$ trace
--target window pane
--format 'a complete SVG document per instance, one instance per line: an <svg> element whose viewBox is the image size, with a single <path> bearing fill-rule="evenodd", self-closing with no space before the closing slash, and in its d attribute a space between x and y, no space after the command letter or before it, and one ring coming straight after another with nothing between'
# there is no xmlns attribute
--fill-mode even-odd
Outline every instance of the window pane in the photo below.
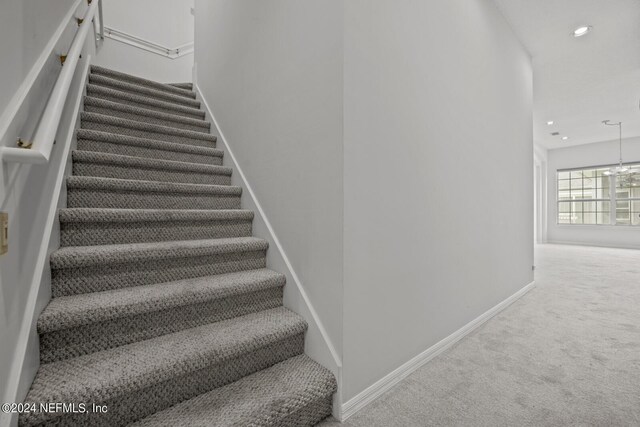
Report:
<svg viewBox="0 0 640 427"><path fill-rule="evenodd" d="M558 190L568 190L570 187L570 180L559 180L558 183Z"/></svg>
<svg viewBox="0 0 640 427"><path fill-rule="evenodd" d="M584 212L596 212L597 208L596 209L597 203L594 201L585 201L584 203L583 201L583 206Z"/></svg>
<svg viewBox="0 0 640 427"><path fill-rule="evenodd" d="M596 198L596 190L592 188L592 189L585 188L583 192L582 198L585 199L592 199Z"/></svg>
<svg viewBox="0 0 640 427"><path fill-rule="evenodd" d="M586 224L595 225L596 223L596 212L590 213L585 212L583 216L583 223Z"/></svg>
<svg viewBox="0 0 640 427"><path fill-rule="evenodd" d="M583 216L582 212L572 212L571 217L571 223L574 224L583 224Z"/></svg>
<svg viewBox="0 0 640 427"><path fill-rule="evenodd" d="M559 202L558 205L558 223L561 224L569 224L570 222L571 203L569 202Z"/></svg>
<svg viewBox="0 0 640 427"><path fill-rule="evenodd" d="M597 214L598 224L601 225L610 225L610 214L607 210L607 212L598 212Z"/></svg>
<svg viewBox="0 0 640 427"><path fill-rule="evenodd" d="M612 219L615 224L634 225L640 220L640 164L628 165L632 173L622 176L614 177L604 174L610 170L609 166L600 168L566 171L557 171L558 224L586 224L611 225ZM615 195L617 202L615 206L615 217L611 219L611 200L614 196L611 187L612 181L616 181ZM632 203L632 199L638 198L638 203Z"/></svg>
<svg viewBox="0 0 640 427"><path fill-rule="evenodd" d="M595 179L589 178L585 178L583 181L583 188L586 189L592 189L596 187L596 183Z"/></svg>
<svg viewBox="0 0 640 427"><path fill-rule="evenodd" d="M575 171L571 171L571 176L570 174L571 179L579 179L581 180L583 176L583 171L581 170L573 170Z"/></svg>
<svg viewBox="0 0 640 427"><path fill-rule="evenodd" d="M571 189L582 189L582 178L574 179L573 177L570 181Z"/></svg>
<svg viewBox="0 0 640 427"><path fill-rule="evenodd" d="M602 212L607 212L607 214L610 210L610 202L597 202L597 211Z"/></svg>

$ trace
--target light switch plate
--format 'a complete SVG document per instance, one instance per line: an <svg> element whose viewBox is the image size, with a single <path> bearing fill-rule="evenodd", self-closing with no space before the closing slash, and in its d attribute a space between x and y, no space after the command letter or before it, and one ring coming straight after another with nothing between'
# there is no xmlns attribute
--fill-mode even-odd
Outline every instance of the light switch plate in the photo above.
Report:
<svg viewBox="0 0 640 427"><path fill-rule="evenodd" d="M0 256L8 252L8 213L4 212L0 212Z"/></svg>

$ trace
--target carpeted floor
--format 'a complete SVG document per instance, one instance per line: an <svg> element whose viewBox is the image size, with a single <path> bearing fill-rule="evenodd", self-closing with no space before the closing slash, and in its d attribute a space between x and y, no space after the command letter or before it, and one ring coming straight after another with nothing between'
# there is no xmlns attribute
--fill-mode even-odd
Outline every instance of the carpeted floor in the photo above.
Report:
<svg viewBox="0 0 640 427"><path fill-rule="evenodd" d="M536 249L536 288L451 349L417 371L385 395L345 422L349 426L640 426L640 251L602 248L544 245ZM323 427L339 425L336 421L325 421Z"/></svg>

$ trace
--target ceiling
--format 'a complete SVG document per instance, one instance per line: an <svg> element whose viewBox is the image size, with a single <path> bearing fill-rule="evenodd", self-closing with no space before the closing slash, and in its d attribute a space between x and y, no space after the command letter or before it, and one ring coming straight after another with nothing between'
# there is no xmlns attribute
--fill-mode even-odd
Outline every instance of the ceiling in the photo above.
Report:
<svg viewBox="0 0 640 427"><path fill-rule="evenodd" d="M623 122L623 138L640 136L640 0L494 0L516 34L532 56L534 85L534 142L548 149L615 139L619 136L617 128L604 126L601 122L606 119ZM582 25L592 25L594 29L585 36L577 38L572 37L573 30ZM551 136L550 132L559 132L560 136ZM568 136L570 140L562 141L561 136ZM546 125L549 120L556 122L551 126Z"/></svg>

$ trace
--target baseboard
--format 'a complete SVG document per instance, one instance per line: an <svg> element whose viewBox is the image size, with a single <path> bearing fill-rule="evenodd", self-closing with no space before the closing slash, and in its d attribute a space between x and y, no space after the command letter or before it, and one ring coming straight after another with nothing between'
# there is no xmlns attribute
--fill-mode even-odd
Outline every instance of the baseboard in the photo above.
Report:
<svg viewBox="0 0 640 427"><path fill-rule="evenodd" d="M243 191L243 204L245 209L251 209L255 211L254 224L254 230L257 236L263 238L269 242L268 259L272 259L274 269L286 275L288 285L293 284L297 293L293 300L300 305L289 307L305 318L309 326L305 342L305 353L332 371L338 382L338 392L334 400L334 409L338 411L341 393L341 378L342 362L324 326L308 296L273 228L234 154L222 130L196 81L194 79L194 89L206 112L218 133L218 143L225 153L223 158L231 160L234 171L232 176L233 184L241 186ZM249 196L245 201L244 194ZM339 415L335 411L334 416Z"/></svg>
<svg viewBox="0 0 640 427"><path fill-rule="evenodd" d="M590 242L586 243L566 241L549 240L545 242L545 244L568 245L572 246L595 247L605 248L622 249L640 250L640 245L635 245L613 244L603 244Z"/></svg>
<svg viewBox="0 0 640 427"><path fill-rule="evenodd" d="M341 422L346 420L372 402L394 386L399 382L440 354L448 349L467 335L476 329L523 296L535 286L535 281L527 285L509 297L434 345L388 374L342 405L339 418Z"/></svg>

